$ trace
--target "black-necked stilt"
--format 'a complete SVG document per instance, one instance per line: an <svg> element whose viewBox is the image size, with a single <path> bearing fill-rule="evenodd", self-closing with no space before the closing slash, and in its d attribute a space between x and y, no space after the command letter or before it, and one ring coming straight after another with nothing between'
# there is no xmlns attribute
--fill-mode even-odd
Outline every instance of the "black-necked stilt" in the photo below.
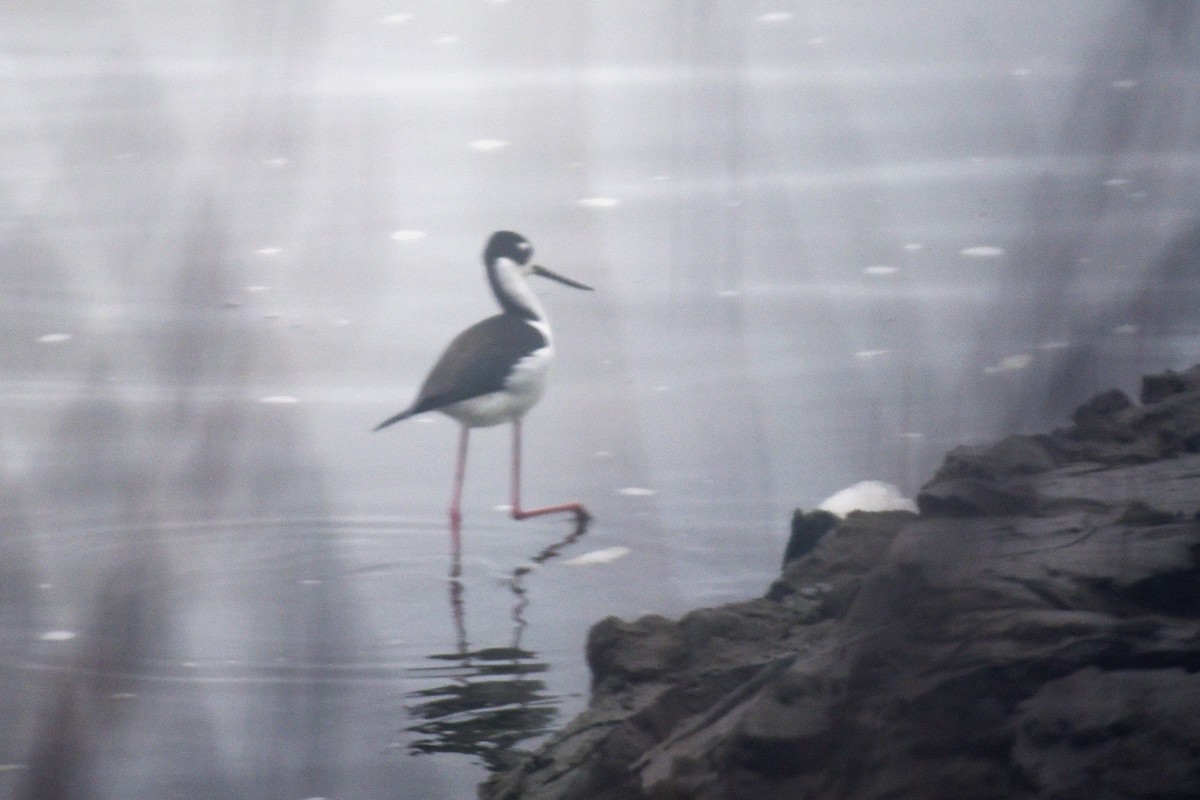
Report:
<svg viewBox="0 0 1200 800"><path fill-rule="evenodd" d="M568 279L532 262L533 246L520 234L501 230L490 237L483 254L487 278L503 313L478 322L462 332L450 343L428 375L411 406L377 425L376 431L417 414L437 410L459 421L461 429L450 514L455 555L459 552L460 506L470 428L513 423L512 462L512 517L518 520L551 513L572 512L581 523L589 517L582 503L575 502L523 510L520 504L521 417L539 400L545 388L547 373L554 352L551 332L545 312L524 278L530 275L540 275L578 289L592 290L589 286Z"/></svg>

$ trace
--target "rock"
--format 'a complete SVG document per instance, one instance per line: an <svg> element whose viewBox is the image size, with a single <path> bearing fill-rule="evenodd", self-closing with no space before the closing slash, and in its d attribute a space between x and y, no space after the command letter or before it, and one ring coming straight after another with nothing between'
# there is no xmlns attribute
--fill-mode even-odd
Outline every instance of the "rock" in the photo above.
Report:
<svg viewBox="0 0 1200 800"><path fill-rule="evenodd" d="M1074 411L1071 417L1078 429L1094 434L1109 434L1119 436L1123 421L1120 413L1135 407L1133 403L1123 391L1112 389L1097 395Z"/></svg>
<svg viewBox="0 0 1200 800"><path fill-rule="evenodd" d="M651 800L951 798L1179 798L1200 796L1200 456L1195 445L1200 417L1200 369L1146 378L1140 407L1118 393L1105 393L1082 407L1070 429L953 451L920 496L921 516L906 512L854 513L822 533L804 554L789 561L763 598L690 613L677 622L658 617L598 622L588 639L588 658L594 674L592 705L537 753L484 785L480 795L493 800Z"/></svg>
<svg viewBox="0 0 1200 800"><path fill-rule="evenodd" d="M1158 375L1150 375L1143 378L1140 396L1141 404L1148 405L1158 403L1172 395L1188 392L1200 391L1200 364L1182 373L1176 373L1169 370L1165 373Z"/></svg>
<svg viewBox="0 0 1200 800"><path fill-rule="evenodd" d="M986 456L993 466L988 471L996 475L1029 475L1041 473L1060 465L1064 461L1059 458L1051 436L1010 436L986 451Z"/></svg>
<svg viewBox="0 0 1200 800"><path fill-rule="evenodd" d="M1089 666L1060 679L1047 682L1039 691L1019 704L1014 715L1015 742L1013 748L1015 763L1027 783L1041 787L1047 797L1080 798L1103 797L1194 797L1200 782L1200 762L1195 747L1200 738L1200 682L1195 673L1180 668L1107 671Z"/></svg>
<svg viewBox="0 0 1200 800"><path fill-rule="evenodd" d="M819 509L806 513L798 509L794 512L791 522L791 531L783 559L784 564L799 558L813 550L822 537L838 523L838 517L830 512Z"/></svg>
<svg viewBox="0 0 1200 800"><path fill-rule="evenodd" d="M1006 482L987 478L964 477L940 480L928 485L922 489L917 498L918 508L922 514L940 516L977 516L1031 513L1035 507L1036 497L1029 485L1023 482L1011 481Z"/></svg>
<svg viewBox="0 0 1200 800"><path fill-rule="evenodd" d="M595 682L619 682L648 679L666 672L685 655L683 636L677 623L660 616L650 615L630 624L611 616L596 624L589 633L586 648L587 661Z"/></svg>

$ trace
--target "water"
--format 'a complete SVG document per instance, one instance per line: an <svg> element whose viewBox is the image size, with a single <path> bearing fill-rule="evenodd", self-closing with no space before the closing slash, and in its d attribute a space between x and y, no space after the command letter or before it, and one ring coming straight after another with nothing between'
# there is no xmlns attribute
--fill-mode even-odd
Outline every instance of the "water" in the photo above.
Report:
<svg viewBox="0 0 1200 800"><path fill-rule="evenodd" d="M369 427L407 401L407 390L380 385L376 377L305 364L323 338L305 333L294 348L247 333L229 344L287 353L287 375L214 385L127 384L103 372L43 371L38 381L13 382L4 400L10 446L25 462L8 483L7 524L0 548L5 594L0 662L7 677L0 702L11 721L0 780L15 783L47 759L125 796L386 797L398 786L432 797L468 797L488 770L510 762L512 747L531 748L585 705L589 678L582 651L589 625L608 615L668 614L758 596L776 575L791 507L813 507L823 494L868 474L903 482L919 461L901 437L859 460L845 431L887 430L851 375L856 357L845 358L840 380L815 379L822 369L768 361L750 372L764 384L747 388L747 371L714 333L713 316L751 303L718 297L635 305L637 320L672 321L647 348L628 348L616 382L581 374L617 349L572 337L572 323L560 326L561 367L545 401L527 419L526 502L584 500L596 519L580 533L570 517L513 522L506 513L509 431L503 427L474 433L467 475L462 573L453 580L446 515L458 428L437 415L371 435ZM63 703L85 720L91 741L77 765L54 762ZM334 331L322 342L350 359L356 340ZM624 557L574 565L572 559L625 547ZM758 335L790 336L788 325ZM716 359L726 366L717 376L706 368ZM905 423L932 430L914 413Z"/></svg>
<svg viewBox="0 0 1200 800"><path fill-rule="evenodd" d="M452 580L446 506L457 430L448 420L415 421L386 434L369 434L370 425L396 403L382 387L356 394L294 379L285 384L192 386L181 389L120 381L99 372L79 376L64 366L60 374L10 384L4 406L7 419L19 421L8 440L29 462L10 487L6 532L0 543L6 593L3 620L4 709L9 720L3 778L12 784L32 774L76 773L124 796L240 792L284 797L387 796L398 785L444 797L468 796L487 768L509 763L511 747L531 747L585 705L588 677L582 649L588 626L607 614L679 613L695 605L753 596L771 580L783 531L779 521L740 519L744 499L729 495L723 519L706 518L720 503L696 496L685 474L674 491L628 468L627 437L616 427L579 426L580 434L528 423L527 502L584 498L597 518L582 532L569 517L512 522L498 502L507 497L508 430L477 431L468 470L461 575ZM617 547L629 550L625 557L572 566L572 558ZM80 735L91 738L82 755L62 756L54 745ZM676 506L669 514L692 524L664 524L663 498ZM738 531L763 542L741 555ZM737 565L712 576L714 561ZM162 436L178 424L183 435Z"/></svg>
<svg viewBox="0 0 1200 800"><path fill-rule="evenodd" d="M518 573L488 559L467 557L460 580L447 580L444 530L418 527L399 519L342 520L253 518L220 523L162 524L153 529L121 526L61 528L52 536L6 538L4 555L9 574L35 572L21 556L36 548L55 568L34 586L24 622L4 629L7 719L26 722L48 748L57 734L56 703L72 703L97 738L84 751L111 789L131 797L204 785L253 791L268 776L258 771L270 763L281 797L352 793L382 797L390 786L422 786L444 772L445 796L469 796L468 787L515 744L537 742L565 711L580 709L586 680L575 635L586 611L565 599L544 611L534 590L547 578L526 566ZM501 558L520 559L520 552L489 535L478 542ZM410 757L414 753L456 754L439 770ZM38 741L22 742L35 756L24 767L36 768Z"/></svg>
<svg viewBox="0 0 1200 800"><path fill-rule="evenodd" d="M586 630L605 615L670 614L761 595L776 574L790 514L863 479L884 479L912 495L951 446L1059 424L1089 393L1115 385L1135 394L1139 374L1200 361L1195 74L1198 13L1150 5L1075 1L1013 11L1010 3L923 2L886 12L843 3L747 9L742 4L461 2L426 10L376 3L170 5L67 11L20 1L0 10L0 522L0 793L39 780L40 797L466 797L510 747L531 747L587 702ZM452 581L446 513L458 429L435 414L372 435L372 426L407 404L442 346L463 327L495 311L477 257L489 232L501 227L526 234L545 265L597 288L592 294L541 284L559 352L547 396L525 421L524 500L531 505L582 500L596 517L580 536L569 518L508 519L508 430L474 432L465 492L462 573Z"/></svg>

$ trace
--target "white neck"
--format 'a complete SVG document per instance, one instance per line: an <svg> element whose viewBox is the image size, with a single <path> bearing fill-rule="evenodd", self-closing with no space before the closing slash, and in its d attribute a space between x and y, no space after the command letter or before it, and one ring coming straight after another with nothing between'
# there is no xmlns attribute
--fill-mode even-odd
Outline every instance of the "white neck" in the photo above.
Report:
<svg viewBox="0 0 1200 800"><path fill-rule="evenodd" d="M545 311L539 301L530 288L523 274L520 266L515 262L506 258L499 258L495 263L495 273L499 291L514 303L529 311L537 321L546 321Z"/></svg>

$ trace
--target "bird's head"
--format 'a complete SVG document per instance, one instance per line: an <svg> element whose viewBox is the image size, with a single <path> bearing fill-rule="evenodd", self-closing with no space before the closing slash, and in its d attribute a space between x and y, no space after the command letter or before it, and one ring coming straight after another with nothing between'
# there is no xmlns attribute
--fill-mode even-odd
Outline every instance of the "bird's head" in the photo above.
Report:
<svg viewBox="0 0 1200 800"><path fill-rule="evenodd" d="M591 290L591 287L562 276L532 262L533 246L524 236L511 231L496 231L489 239L483 255L483 260L490 268L494 268L502 259L510 262L519 274L525 277L532 275L539 275L578 289Z"/></svg>
<svg viewBox="0 0 1200 800"><path fill-rule="evenodd" d="M513 262L522 268L530 262L533 252L532 244L524 237L517 233L510 231L496 231L489 239L484 251L483 258L486 263L492 264L503 258Z"/></svg>

